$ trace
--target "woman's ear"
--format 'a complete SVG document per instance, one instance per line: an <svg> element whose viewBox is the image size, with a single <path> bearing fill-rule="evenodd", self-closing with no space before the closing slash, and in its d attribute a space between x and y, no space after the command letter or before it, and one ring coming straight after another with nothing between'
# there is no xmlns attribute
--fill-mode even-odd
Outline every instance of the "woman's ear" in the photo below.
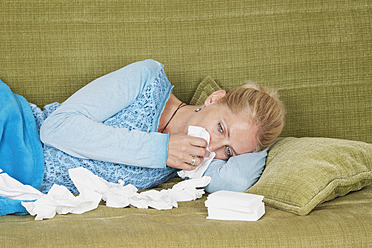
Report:
<svg viewBox="0 0 372 248"><path fill-rule="evenodd" d="M209 96L208 96L204 103L205 106L208 106L209 105L217 102L224 97L225 97L226 93L226 91L224 90L219 90L214 92Z"/></svg>

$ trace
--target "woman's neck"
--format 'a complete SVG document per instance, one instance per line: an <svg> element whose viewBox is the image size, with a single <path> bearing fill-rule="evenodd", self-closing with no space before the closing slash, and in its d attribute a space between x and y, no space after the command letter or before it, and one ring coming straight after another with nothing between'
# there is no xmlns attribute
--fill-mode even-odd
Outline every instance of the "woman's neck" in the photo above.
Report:
<svg viewBox="0 0 372 248"><path fill-rule="evenodd" d="M194 112L195 107L191 105L187 105L178 111L171 122L168 126L167 131L167 133L173 134L178 133L183 133L187 134L188 124L189 121L193 114L195 114L195 110Z"/></svg>
<svg viewBox="0 0 372 248"><path fill-rule="evenodd" d="M163 134L164 133L168 133L172 134L179 133L187 133L187 124L189 120L195 112L196 106L188 105L181 108L177 109L182 102L178 98L171 94L167 102L159 122L159 126L158 131L161 132L164 128ZM165 126L168 122L168 126L164 129ZM176 114L172 117L176 110L177 110ZM172 120L169 122L170 118Z"/></svg>

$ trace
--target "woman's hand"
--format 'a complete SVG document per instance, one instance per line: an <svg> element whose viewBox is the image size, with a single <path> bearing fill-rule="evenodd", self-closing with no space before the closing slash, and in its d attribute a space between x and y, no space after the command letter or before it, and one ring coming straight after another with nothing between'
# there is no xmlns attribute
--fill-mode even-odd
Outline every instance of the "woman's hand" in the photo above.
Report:
<svg viewBox="0 0 372 248"><path fill-rule="evenodd" d="M187 170L194 170L197 166L201 164L204 158L209 156L209 151L207 151L207 141L202 138L194 137L183 134L174 134L169 136L168 155L166 164L170 167Z"/></svg>

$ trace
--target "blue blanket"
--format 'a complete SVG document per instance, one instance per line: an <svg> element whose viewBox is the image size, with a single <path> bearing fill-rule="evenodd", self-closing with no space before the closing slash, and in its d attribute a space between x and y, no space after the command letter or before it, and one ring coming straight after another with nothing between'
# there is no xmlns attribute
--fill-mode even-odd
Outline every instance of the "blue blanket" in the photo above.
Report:
<svg viewBox="0 0 372 248"><path fill-rule="evenodd" d="M24 184L27 184L37 188L41 185L43 179L44 169L44 159L42 146L37 129L34 117L28 102L25 98L12 92L9 87L0 80L0 168L6 173ZM0 196L0 215L11 214L25 214L27 213L21 204L21 201L13 200Z"/></svg>

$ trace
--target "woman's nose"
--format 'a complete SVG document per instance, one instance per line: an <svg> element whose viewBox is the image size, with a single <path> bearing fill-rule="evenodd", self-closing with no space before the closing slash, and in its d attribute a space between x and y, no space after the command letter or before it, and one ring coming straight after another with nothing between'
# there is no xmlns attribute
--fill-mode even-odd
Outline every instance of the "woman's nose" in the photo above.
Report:
<svg viewBox="0 0 372 248"><path fill-rule="evenodd" d="M211 137L209 145L209 150L212 152L214 152L224 146L223 138L215 137Z"/></svg>
<svg viewBox="0 0 372 248"><path fill-rule="evenodd" d="M225 147L228 145L228 140L224 137L211 137L209 145L209 148L210 152L215 152L216 155L215 156L216 159L226 159Z"/></svg>

